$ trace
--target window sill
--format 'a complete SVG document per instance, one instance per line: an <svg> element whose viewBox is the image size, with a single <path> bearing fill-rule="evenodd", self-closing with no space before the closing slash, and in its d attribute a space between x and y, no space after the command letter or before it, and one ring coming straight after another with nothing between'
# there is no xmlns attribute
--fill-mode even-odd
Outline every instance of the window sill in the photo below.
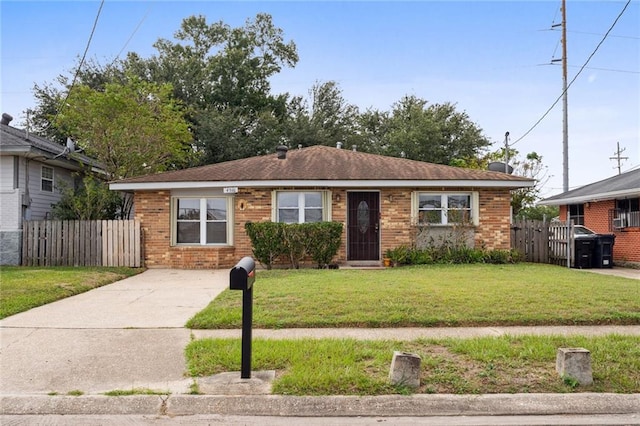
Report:
<svg viewBox="0 0 640 426"><path fill-rule="evenodd" d="M198 244L188 244L184 243L182 244L174 244L170 246L173 248L190 248L194 249L211 248L227 248L234 247L233 245L225 244L204 244L206 245Z"/></svg>

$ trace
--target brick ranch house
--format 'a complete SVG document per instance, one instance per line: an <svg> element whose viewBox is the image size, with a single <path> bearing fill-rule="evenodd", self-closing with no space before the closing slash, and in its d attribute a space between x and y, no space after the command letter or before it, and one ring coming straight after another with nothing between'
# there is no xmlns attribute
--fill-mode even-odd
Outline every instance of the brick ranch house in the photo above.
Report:
<svg viewBox="0 0 640 426"><path fill-rule="evenodd" d="M340 264L380 264L384 252L399 245L412 243L416 221L427 222L434 232L451 229L456 218L464 218L469 225L469 245L491 249L510 249L510 190L533 186L533 180L497 172L465 169L324 146L314 146L287 152L286 148L279 146L278 153L111 182L111 190L130 191L134 194L135 218L140 220L143 231L145 264L150 268L224 268L233 266L241 257L252 255L252 247L244 228L245 222L276 221L284 222L337 221L344 224L343 242L335 260Z"/></svg>
<svg viewBox="0 0 640 426"><path fill-rule="evenodd" d="M541 201L541 205L557 205L560 209L560 220L573 220L576 225L583 225L597 233L605 234L612 233L616 236L613 251L613 261L619 263L630 262L640 264L640 169L636 169L553 196Z"/></svg>

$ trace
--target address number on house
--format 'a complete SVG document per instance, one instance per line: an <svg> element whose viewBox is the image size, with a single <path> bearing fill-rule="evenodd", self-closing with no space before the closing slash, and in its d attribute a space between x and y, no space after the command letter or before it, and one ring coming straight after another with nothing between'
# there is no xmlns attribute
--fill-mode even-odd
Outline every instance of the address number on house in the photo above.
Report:
<svg viewBox="0 0 640 426"><path fill-rule="evenodd" d="M234 194L238 192L238 187L224 187L223 189L223 193L228 194Z"/></svg>

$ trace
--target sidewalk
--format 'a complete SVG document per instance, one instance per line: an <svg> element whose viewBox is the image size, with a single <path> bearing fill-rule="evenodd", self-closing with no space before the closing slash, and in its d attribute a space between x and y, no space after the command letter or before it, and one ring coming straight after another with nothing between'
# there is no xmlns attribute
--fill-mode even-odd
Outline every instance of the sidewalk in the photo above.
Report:
<svg viewBox="0 0 640 426"><path fill-rule="evenodd" d="M182 415L210 413L233 415L271 415L322 416L330 414L337 416L378 415L464 415L529 413L534 414L582 413L595 414L640 412L640 395L583 394L551 395L430 395L371 397L295 397L271 395L262 390L248 398L240 396L263 388L238 379L238 395L189 395L192 379L185 376L184 349L192 338L215 337L241 337L241 330L188 330L183 327L188 318L203 308L228 286L228 271L194 270L149 270L134 277L10 317L0 321L0 414L162 414L172 413ZM406 328L402 329L307 329L253 330L254 338L283 338L326 337L411 340L423 337L473 337L485 335L560 334L599 335L613 333L640 336L640 326L569 327ZM171 396L152 396L106 397L102 393L115 390L128 390L142 388L171 391ZM66 396L70 391L81 391L83 396Z"/></svg>

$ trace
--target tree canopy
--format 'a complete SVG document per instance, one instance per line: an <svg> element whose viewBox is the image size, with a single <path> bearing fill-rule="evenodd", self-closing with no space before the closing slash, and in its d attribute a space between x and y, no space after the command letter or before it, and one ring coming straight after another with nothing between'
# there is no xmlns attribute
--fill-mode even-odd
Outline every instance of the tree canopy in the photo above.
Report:
<svg viewBox="0 0 640 426"><path fill-rule="evenodd" d="M172 86L145 82L133 76L126 84L107 83L102 91L93 89L84 85L74 87L67 100L69 106L56 118L55 125L69 135L85 150L86 154L100 162L109 179L117 179L158 172L189 165L193 151L191 145L192 138L181 107L171 96Z"/></svg>
<svg viewBox="0 0 640 426"><path fill-rule="evenodd" d="M131 51L124 60L102 65L90 61L77 74L77 86L70 91L69 77L59 76L57 82L61 89L50 83L34 87L39 103L33 118L41 131L53 133L60 142L72 135L87 143L87 154L95 146L99 160L107 162L112 177L122 177L197 164L207 164L269 153L282 143L290 147L343 143L346 148L357 145L357 150L453 166L481 168L486 165L490 141L464 111L459 111L454 103L432 103L416 96L403 96L387 110L369 109L362 112L345 98L336 81L315 82L306 94L272 93L270 79L287 67L294 67L299 59L295 43L287 40L268 14L259 14L238 27L232 27L221 21L209 23L204 16L190 16L183 20L173 40L159 39L154 45L157 52L146 59ZM137 126L137 121L122 118L134 116L134 109L140 108L141 117L150 117L151 98L161 100L154 111L162 116L162 130L169 138L159 143ZM542 167L541 158L525 160L515 172L536 178L536 167ZM519 195L519 206L529 206L538 193L527 192ZM127 113L108 121L100 109L113 114L118 107ZM85 130L80 118L96 115L100 127L88 121ZM147 92L156 94L149 98L133 96L144 85ZM176 142L168 148L156 148L169 140ZM139 143L132 156L129 149ZM129 103L117 104L124 99L129 99ZM130 140L127 144L119 144L124 139Z"/></svg>

